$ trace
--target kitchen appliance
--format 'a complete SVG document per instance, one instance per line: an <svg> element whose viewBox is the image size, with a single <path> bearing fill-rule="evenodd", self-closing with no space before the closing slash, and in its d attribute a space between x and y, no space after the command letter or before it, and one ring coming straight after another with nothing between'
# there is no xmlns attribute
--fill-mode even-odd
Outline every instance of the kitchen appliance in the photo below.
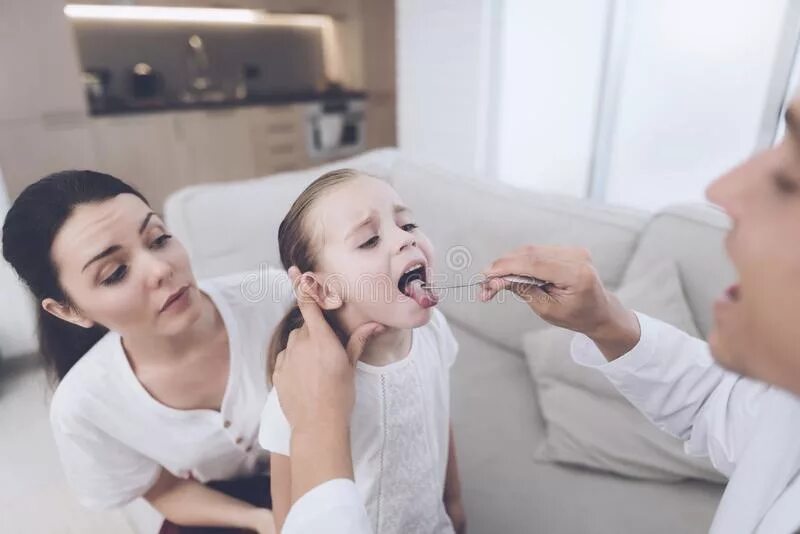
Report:
<svg viewBox="0 0 800 534"><path fill-rule="evenodd" d="M364 101L359 99L338 98L334 100L322 101L311 105L308 114L308 153L313 158L320 158L343 157L354 154L363 148L365 140L365 111Z"/></svg>
<svg viewBox="0 0 800 534"><path fill-rule="evenodd" d="M200 35L192 34L187 41L186 58L187 78L188 84L185 91L181 92L180 99L184 102L224 102L228 97L221 88L215 86L205 43Z"/></svg>
<svg viewBox="0 0 800 534"><path fill-rule="evenodd" d="M164 86L163 76L146 63L138 63L131 69L130 78L130 89L133 99L140 102L145 101L157 101L163 96Z"/></svg>
<svg viewBox="0 0 800 534"><path fill-rule="evenodd" d="M104 108L108 103L111 74L110 70L106 68L90 68L82 72L81 78L84 85L85 93L91 109L95 110Z"/></svg>

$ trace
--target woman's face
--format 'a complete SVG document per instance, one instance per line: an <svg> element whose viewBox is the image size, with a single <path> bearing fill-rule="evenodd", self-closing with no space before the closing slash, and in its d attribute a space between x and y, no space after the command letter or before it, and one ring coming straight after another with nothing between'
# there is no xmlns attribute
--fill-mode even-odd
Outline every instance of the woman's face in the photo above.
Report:
<svg viewBox="0 0 800 534"><path fill-rule="evenodd" d="M68 308L48 298L42 305L53 314L83 326L98 323L125 336L168 336L178 334L200 317L200 298L186 251L179 242L169 235L161 218L135 195L122 194L105 201L78 205L56 235L51 248L51 256L56 266L60 282L73 306Z"/></svg>
<svg viewBox="0 0 800 534"><path fill-rule="evenodd" d="M392 187L380 180L367 176L355 178L337 186L316 201L309 215L307 228L311 231L312 241L318 249L316 275L329 289L326 307L337 310L337 316L342 327L349 332L364 323L374 321L395 328L413 328L428 323L432 313L401 292L398 286L403 273L416 266L422 266L426 279L431 279L433 249L429 240L416 224L412 212L404 204Z"/></svg>
<svg viewBox="0 0 800 534"><path fill-rule="evenodd" d="M800 393L800 99L794 99L787 113L787 134L780 144L753 157L717 180L707 191L708 199L723 208L731 217L733 226L727 237L726 247L740 278L715 305L715 324L709 340L713 354L720 363L736 371Z"/></svg>

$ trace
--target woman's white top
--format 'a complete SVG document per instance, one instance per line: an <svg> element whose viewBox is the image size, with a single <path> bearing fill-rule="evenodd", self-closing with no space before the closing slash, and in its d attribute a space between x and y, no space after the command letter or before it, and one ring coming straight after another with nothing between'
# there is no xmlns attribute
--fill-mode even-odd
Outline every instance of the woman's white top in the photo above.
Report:
<svg viewBox="0 0 800 534"><path fill-rule="evenodd" d="M573 339L572 356L578 363L598 369L636 406L659 427L685 441L687 454L708 456L715 467L730 479L709 532L713 534L747 533L784 534L797 532L800 527L800 398L785 391L726 371L714 362L706 343L645 315L638 314L642 332L641 339L633 350L612 362L607 362L595 345L586 336L578 335Z"/></svg>
<svg viewBox="0 0 800 534"><path fill-rule="evenodd" d="M453 529L443 503L443 496L449 449L449 370L455 360L458 347L444 316L435 309L429 323L412 331L412 344L407 358L378 368L358 361L355 380L356 397L351 424L351 443L355 483L366 507L370 526L382 534L405 533L452 533ZM291 429L280 407L277 390L272 390L262 417L260 443L267 451L289 456Z"/></svg>
<svg viewBox="0 0 800 534"><path fill-rule="evenodd" d="M96 508L121 506L143 495L156 480L162 467L177 477L197 479L202 482L252 474L264 467L265 453L257 444L260 415L268 394L266 352L271 335L290 303L291 286L284 272L272 269L259 273L242 273L199 282L200 289L211 298L220 313L228 334L230 355L229 376L220 411L208 409L183 410L171 408L155 400L139 382L128 362L118 334L109 332L77 362L60 383L53 397L50 412L51 423L63 467L70 485L84 505ZM254 292L254 283L264 290Z"/></svg>

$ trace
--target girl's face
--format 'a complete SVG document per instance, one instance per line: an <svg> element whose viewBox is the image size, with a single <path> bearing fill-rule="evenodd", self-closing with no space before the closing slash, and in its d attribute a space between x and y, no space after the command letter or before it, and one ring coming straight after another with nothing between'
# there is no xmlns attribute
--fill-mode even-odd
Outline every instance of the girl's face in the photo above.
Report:
<svg viewBox="0 0 800 534"><path fill-rule="evenodd" d="M77 206L56 235L51 248L51 255L59 274L59 280L73 306L68 307L51 299L45 299L42 303L46 310L61 318L82 326L98 323L125 336L166 336L178 334L201 316L201 301L185 248L169 235L161 218L135 195L122 194L104 201Z"/></svg>
<svg viewBox="0 0 800 534"><path fill-rule="evenodd" d="M360 176L337 186L328 191L315 202L306 220L306 228L317 251L317 270L315 274L322 287L321 300L325 309L335 310L341 327L349 334L360 325L372 320L394 328L415 328L430 321L431 310L422 306L400 291L409 276L409 271L414 271L425 280L431 280L432 245L423 232L417 227L411 210L405 205L391 186L380 180L367 176Z"/></svg>

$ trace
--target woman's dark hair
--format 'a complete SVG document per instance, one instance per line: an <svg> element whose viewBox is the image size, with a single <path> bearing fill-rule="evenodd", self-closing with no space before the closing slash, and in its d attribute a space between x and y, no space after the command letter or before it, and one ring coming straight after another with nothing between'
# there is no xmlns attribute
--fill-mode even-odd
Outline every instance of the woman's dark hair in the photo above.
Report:
<svg viewBox="0 0 800 534"><path fill-rule="evenodd" d="M44 298L51 298L65 305L70 305L69 297L59 283L58 273L51 255L51 247L57 233L76 207L82 204L104 201L125 193L134 195L149 205L146 199L133 187L110 175L86 170L70 170L51 174L28 186L16 199L7 213L3 227L2 240L3 256L29 288L39 304ZM87 329L57 318L38 305L38 330L39 348L51 373L60 381L72 367L108 330L100 324Z"/></svg>

